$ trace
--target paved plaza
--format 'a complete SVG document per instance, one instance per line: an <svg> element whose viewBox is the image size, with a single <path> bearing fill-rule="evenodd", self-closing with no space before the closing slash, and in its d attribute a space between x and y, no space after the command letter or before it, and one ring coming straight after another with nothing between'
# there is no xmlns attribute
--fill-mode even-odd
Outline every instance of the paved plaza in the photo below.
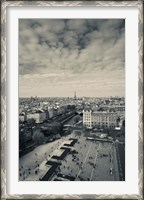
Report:
<svg viewBox="0 0 144 200"><path fill-rule="evenodd" d="M60 139L53 142L42 145L38 147L34 150L21 158L20 159L19 180L22 181L26 180L27 181L38 181L42 180L53 181L68 181L72 180L79 181L119 181L119 176L117 158L115 146L113 143L105 142L93 141L87 140L87 138L83 135L82 131L77 134L77 131L73 131L73 133Z"/></svg>

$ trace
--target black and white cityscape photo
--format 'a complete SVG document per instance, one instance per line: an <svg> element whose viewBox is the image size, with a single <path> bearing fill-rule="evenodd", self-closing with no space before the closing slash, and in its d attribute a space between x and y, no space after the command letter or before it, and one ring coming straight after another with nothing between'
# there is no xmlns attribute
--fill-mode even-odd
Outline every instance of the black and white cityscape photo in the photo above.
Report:
<svg viewBox="0 0 144 200"><path fill-rule="evenodd" d="M19 173L19 181L125 181L125 19L19 19Z"/></svg>

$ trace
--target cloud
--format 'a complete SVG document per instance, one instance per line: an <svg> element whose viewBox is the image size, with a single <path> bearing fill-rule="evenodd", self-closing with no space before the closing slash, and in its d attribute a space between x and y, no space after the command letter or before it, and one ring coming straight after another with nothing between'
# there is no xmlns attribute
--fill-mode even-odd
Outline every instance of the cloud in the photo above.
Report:
<svg viewBox="0 0 144 200"><path fill-rule="evenodd" d="M64 96L68 95L69 93L66 88L72 86L71 88L76 90L88 86L95 88L99 87L99 92L105 85L105 83L110 83L109 80L112 80L114 94L116 94L116 88L121 85L121 94L124 94L124 86L125 46L125 21L122 19L64 19L19 19L19 68L21 88L21 94L28 94L24 89L27 84L26 76L28 75L30 82L32 90L36 81L41 90L46 87L44 84L49 85L49 92L53 85L56 88L61 87ZM83 89L79 94L86 96ZM58 93L53 90L53 96ZM110 89L112 85L108 84ZM107 91L111 91L107 87ZM91 90L91 97L92 95L92 88ZM108 76L109 72L111 76Z"/></svg>

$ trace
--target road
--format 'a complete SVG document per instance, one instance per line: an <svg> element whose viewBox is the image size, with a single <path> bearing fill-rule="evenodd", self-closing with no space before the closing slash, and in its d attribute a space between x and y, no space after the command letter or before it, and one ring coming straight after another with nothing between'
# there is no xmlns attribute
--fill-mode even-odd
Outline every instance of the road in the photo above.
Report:
<svg viewBox="0 0 144 200"><path fill-rule="evenodd" d="M94 168L93 168L91 173L90 180L91 182L93 177ZM96 166L96 162L98 153L96 151L95 161L94 162L94 166Z"/></svg>
<svg viewBox="0 0 144 200"><path fill-rule="evenodd" d="M92 142L89 147L88 151L85 158L80 170L79 171L77 175L78 178L80 174L85 163L88 157L92 144Z"/></svg>
<svg viewBox="0 0 144 200"><path fill-rule="evenodd" d="M65 125L72 125L76 124L75 118L76 119L78 117L79 117L81 121L82 117L80 115L76 114L76 115L65 123Z"/></svg>
<svg viewBox="0 0 144 200"><path fill-rule="evenodd" d="M120 144L119 142L118 147L118 153L117 151L118 155L119 166L119 170L121 174L121 175L120 179L123 180L125 180L125 148L124 144Z"/></svg>

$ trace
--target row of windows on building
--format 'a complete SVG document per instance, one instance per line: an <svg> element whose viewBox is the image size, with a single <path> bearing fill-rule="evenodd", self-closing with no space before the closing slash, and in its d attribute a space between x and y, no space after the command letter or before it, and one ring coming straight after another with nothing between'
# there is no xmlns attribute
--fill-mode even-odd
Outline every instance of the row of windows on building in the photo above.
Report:
<svg viewBox="0 0 144 200"><path fill-rule="evenodd" d="M88 122L83 124L85 125L83 126L90 127L100 127L111 128L115 128L116 126L116 124L112 124L102 123L92 123L94 122L90 123L92 122Z"/></svg>
<svg viewBox="0 0 144 200"><path fill-rule="evenodd" d="M119 126L120 119L119 118L117 114L118 113L100 112L84 111L83 112L83 124L88 127L98 126L101 127L114 127Z"/></svg>
<svg viewBox="0 0 144 200"><path fill-rule="evenodd" d="M114 121L117 119L114 117L85 117L84 115L84 120L87 121L92 121L90 120L95 121Z"/></svg>

